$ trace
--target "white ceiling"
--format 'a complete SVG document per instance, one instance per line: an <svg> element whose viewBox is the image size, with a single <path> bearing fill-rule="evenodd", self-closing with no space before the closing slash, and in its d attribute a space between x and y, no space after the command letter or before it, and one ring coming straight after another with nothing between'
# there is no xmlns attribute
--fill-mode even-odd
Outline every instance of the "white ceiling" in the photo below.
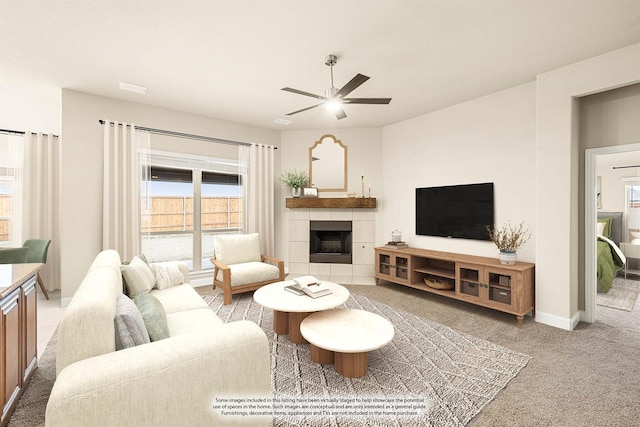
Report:
<svg viewBox="0 0 640 427"><path fill-rule="evenodd" d="M640 1L521 1L450 1L176 1L0 1L0 85L24 90L65 88L273 129L305 129L375 127L391 124L504 89L535 80L536 75L640 41ZM322 95L330 83L330 73L323 60L328 53L338 55L338 64L334 68L335 86L339 88L359 72L372 78L352 93L351 97L393 97L390 105L345 105L347 118L339 121L322 107L289 117L294 122L287 128L272 122L285 114L317 103L314 99L279 90L286 86ZM125 92L117 88L120 80L149 87L147 96Z"/></svg>

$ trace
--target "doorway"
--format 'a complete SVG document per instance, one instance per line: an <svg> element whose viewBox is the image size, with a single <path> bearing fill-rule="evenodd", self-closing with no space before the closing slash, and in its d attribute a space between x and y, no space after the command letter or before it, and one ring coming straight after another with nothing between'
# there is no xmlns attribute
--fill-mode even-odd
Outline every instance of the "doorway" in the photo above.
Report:
<svg viewBox="0 0 640 427"><path fill-rule="evenodd" d="M640 155L640 143L624 145L604 147L585 150L585 224L584 228L585 260L585 309L582 321L593 323L596 319L597 272L596 255L596 230L594 226L597 220L598 202L602 202L606 196L602 187L598 187L598 182L596 168L597 160L603 156L626 153L630 156L634 153ZM625 218L623 222L623 239L627 239L628 229ZM623 185L621 181L620 186L622 192ZM635 171L630 173L636 175ZM604 205L600 205L605 210Z"/></svg>

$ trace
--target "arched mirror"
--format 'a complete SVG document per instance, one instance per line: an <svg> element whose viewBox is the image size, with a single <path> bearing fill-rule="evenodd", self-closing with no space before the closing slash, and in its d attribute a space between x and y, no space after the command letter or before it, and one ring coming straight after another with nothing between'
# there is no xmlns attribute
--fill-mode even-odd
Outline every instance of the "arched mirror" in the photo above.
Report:
<svg viewBox="0 0 640 427"><path fill-rule="evenodd" d="M311 185L315 186L318 190L328 192L347 191L347 148L341 141L336 139L333 135L325 134L309 148L309 176Z"/></svg>

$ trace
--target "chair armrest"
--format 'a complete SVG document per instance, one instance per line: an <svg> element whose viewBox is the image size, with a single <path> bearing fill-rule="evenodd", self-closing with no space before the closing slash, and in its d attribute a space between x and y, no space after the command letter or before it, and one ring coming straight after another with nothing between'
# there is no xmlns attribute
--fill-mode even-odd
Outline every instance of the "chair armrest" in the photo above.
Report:
<svg viewBox="0 0 640 427"><path fill-rule="evenodd" d="M213 276L214 286L216 281L223 283L223 286L226 286L230 288L231 284L231 271L229 266L222 262L214 258L210 259L214 266L214 271ZM218 271L222 271L222 280L218 280Z"/></svg>
<svg viewBox="0 0 640 427"><path fill-rule="evenodd" d="M285 275L284 274L284 261L280 259L266 255L262 254L261 257L263 262L267 262L268 263L273 264L278 267L280 274L279 278L281 281L284 280Z"/></svg>
<svg viewBox="0 0 640 427"><path fill-rule="evenodd" d="M238 321L216 327L86 359L67 366L59 374L54 384L46 409L46 426L90 425L95 426L184 426L225 425L232 420L211 409L217 397L270 397L270 358L267 338L261 328L249 321ZM254 425L269 426L272 419L250 416L239 419L233 418L233 425Z"/></svg>
<svg viewBox="0 0 640 427"><path fill-rule="evenodd" d="M213 266L217 269L224 270L229 270L230 268L224 263L220 261L215 258L211 258L210 261L215 265Z"/></svg>

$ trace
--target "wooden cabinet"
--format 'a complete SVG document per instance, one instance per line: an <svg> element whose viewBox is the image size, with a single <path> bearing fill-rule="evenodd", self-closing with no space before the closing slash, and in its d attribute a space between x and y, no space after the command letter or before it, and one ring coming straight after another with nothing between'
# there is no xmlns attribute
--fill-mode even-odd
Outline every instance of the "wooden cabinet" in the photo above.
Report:
<svg viewBox="0 0 640 427"><path fill-rule="evenodd" d="M37 294L36 290L37 282L37 277L33 276L26 281L21 287L22 295L22 321L23 326L22 331L23 349L21 357L23 374L23 381L26 383L37 366Z"/></svg>
<svg viewBox="0 0 640 427"><path fill-rule="evenodd" d="M497 259L413 248L401 249L376 248L376 280L381 279L490 308L517 315L518 327L522 327L524 316L530 312L534 315L534 264L522 262L509 266L500 264ZM397 277L397 269L398 259L408 272L401 278Z"/></svg>
<svg viewBox="0 0 640 427"><path fill-rule="evenodd" d="M8 422L17 402L27 385L37 365L37 298L36 294L37 274L42 264L18 264L16 265L0 265L0 402L2 410L0 421L0 426L5 426Z"/></svg>
<svg viewBox="0 0 640 427"><path fill-rule="evenodd" d="M0 302L0 320L1 330L0 343L2 350L0 357L0 365L2 369L0 377L2 383L1 398L3 420L4 422L4 414L8 413L17 400L22 384L22 379L20 355L21 345L20 327L21 321L21 289L17 288Z"/></svg>
<svg viewBox="0 0 640 427"><path fill-rule="evenodd" d="M395 251L386 251L376 249L376 278L380 278L388 280L395 283L408 284L410 283L410 278L411 264L410 266L411 257Z"/></svg>

